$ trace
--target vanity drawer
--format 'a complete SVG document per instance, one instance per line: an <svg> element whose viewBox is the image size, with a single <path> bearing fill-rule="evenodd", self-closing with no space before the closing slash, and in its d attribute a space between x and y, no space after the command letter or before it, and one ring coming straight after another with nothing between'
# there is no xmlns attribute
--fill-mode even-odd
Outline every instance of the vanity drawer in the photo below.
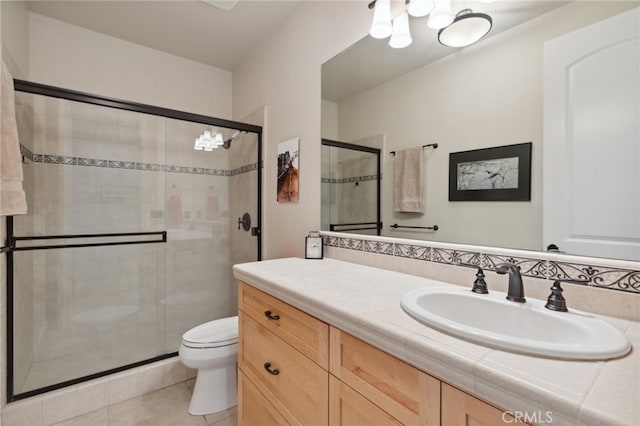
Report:
<svg viewBox="0 0 640 426"><path fill-rule="evenodd" d="M372 403L357 392L334 377L330 374L330 400L329 417L331 426L349 426L354 425L365 426L369 425L374 426L399 426L402 424Z"/></svg>
<svg viewBox="0 0 640 426"><path fill-rule="evenodd" d="M491 426L515 424L524 425L530 425L522 419L517 419L510 414L466 393L455 388L443 382L442 387L442 424L448 426Z"/></svg>
<svg viewBox="0 0 640 426"><path fill-rule="evenodd" d="M315 425L326 425L328 421L328 372L306 357L266 328L241 311L239 317L239 334L238 362L240 368L290 424Z"/></svg>
<svg viewBox="0 0 640 426"><path fill-rule="evenodd" d="M289 424L285 420L249 379L240 370L238 373L238 387L240 400L238 406L238 426L276 426Z"/></svg>
<svg viewBox="0 0 640 426"><path fill-rule="evenodd" d="M239 282L239 309L301 352L322 367L328 370L328 343L329 329L328 325L317 319L271 296L244 283Z"/></svg>
<svg viewBox="0 0 640 426"><path fill-rule="evenodd" d="M330 327L330 372L379 407L404 424L436 425L440 423L440 381L394 357L338 329Z"/></svg>

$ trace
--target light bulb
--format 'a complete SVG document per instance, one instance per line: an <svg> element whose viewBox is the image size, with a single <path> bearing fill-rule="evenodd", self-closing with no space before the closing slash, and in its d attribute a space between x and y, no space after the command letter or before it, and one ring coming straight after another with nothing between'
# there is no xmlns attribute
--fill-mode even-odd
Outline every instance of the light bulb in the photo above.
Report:
<svg viewBox="0 0 640 426"><path fill-rule="evenodd" d="M409 18L408 13L404 12L393 19L393 31L389 43L390 46L394 48L403 48L409 46L412 42L409 26Z"/></svg>
<svg viewBox="0 0 640 426"><path fill-rule="evenodd" d="M221 133L216 133L213 138L212 143L213 147L216 148L223 145L224 143L223 137Z"/></svg>
<svg viewBox="0 0 640 426"><path fill-rule="evenodd" d="M451 10L451 4L450 0L435 0L435 7L429 16L429 19L427 25L431 28L435 29L439 29L449 26L453 21L453 16Z"/></svg>
<svg viewBox="0 0 640 426"><path fill-rule="evenodd" d="M392 34L391 11L391 7L390 0L377 0L377 1L374 7L374 15L372 25L370 31L370 35L375 38L385 38Z"/></svg>
<svg viewBox="0 0 640 426"><path fill-rule="evenodd" d="M435 5L433 0L411 0L407 8L407 12L414 17L424 17L434 10Z"/></svg>
<svg viewBox="0 0 640 426"><path fill-rule="evenodd" d="M195 139L194 150L200 150L204 149L204 145L202 142L201 137L199 137Z"/></svg>

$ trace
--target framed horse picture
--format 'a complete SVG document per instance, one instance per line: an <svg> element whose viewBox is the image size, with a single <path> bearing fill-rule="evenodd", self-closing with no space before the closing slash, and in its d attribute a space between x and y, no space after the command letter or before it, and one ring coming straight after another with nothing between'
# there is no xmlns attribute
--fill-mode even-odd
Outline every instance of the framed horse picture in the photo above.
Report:
<svg viewBox="0 0 640 426"><path fill-rule="evenodd" d="M295 138L279 143L277 149L277 202L298 202L299 198L299 138Z"/></svg>

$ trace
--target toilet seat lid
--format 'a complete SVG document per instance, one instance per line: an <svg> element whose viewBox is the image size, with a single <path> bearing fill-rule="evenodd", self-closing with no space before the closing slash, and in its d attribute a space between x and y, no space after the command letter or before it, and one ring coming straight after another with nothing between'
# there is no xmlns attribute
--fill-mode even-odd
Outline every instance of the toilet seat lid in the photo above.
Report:
<svg viewBox="0 0 640 426"><path fill-rule="evenodd" d="M183 342L194 345L213 344L225 344L229 345L237 342L238 334L238 316L233 316L212 321L196 326L183 334Z"/></svg>

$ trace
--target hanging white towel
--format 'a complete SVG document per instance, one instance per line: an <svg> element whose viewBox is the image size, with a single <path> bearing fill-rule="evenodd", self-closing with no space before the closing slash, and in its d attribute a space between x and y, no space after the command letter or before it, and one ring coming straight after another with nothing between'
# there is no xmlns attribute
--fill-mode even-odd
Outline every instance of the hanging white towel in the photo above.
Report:
<svg viewBox="0 0 640 426"><path fill-rule="evenodd" d="M394 162L394 212L424 212L423 189L424 176L422 156L423 149L420 145L419 147L396 151Z"/></svg>
<svg viewBox="0 0 640 426"><path fill-rule="evenodd" d="M0 159L0 216L6 216L27 213L27 205L23 185L23 178L22 159L19 142L15 110L15 97L13 79L6 65L2 61L0 72Z"/></svg>

